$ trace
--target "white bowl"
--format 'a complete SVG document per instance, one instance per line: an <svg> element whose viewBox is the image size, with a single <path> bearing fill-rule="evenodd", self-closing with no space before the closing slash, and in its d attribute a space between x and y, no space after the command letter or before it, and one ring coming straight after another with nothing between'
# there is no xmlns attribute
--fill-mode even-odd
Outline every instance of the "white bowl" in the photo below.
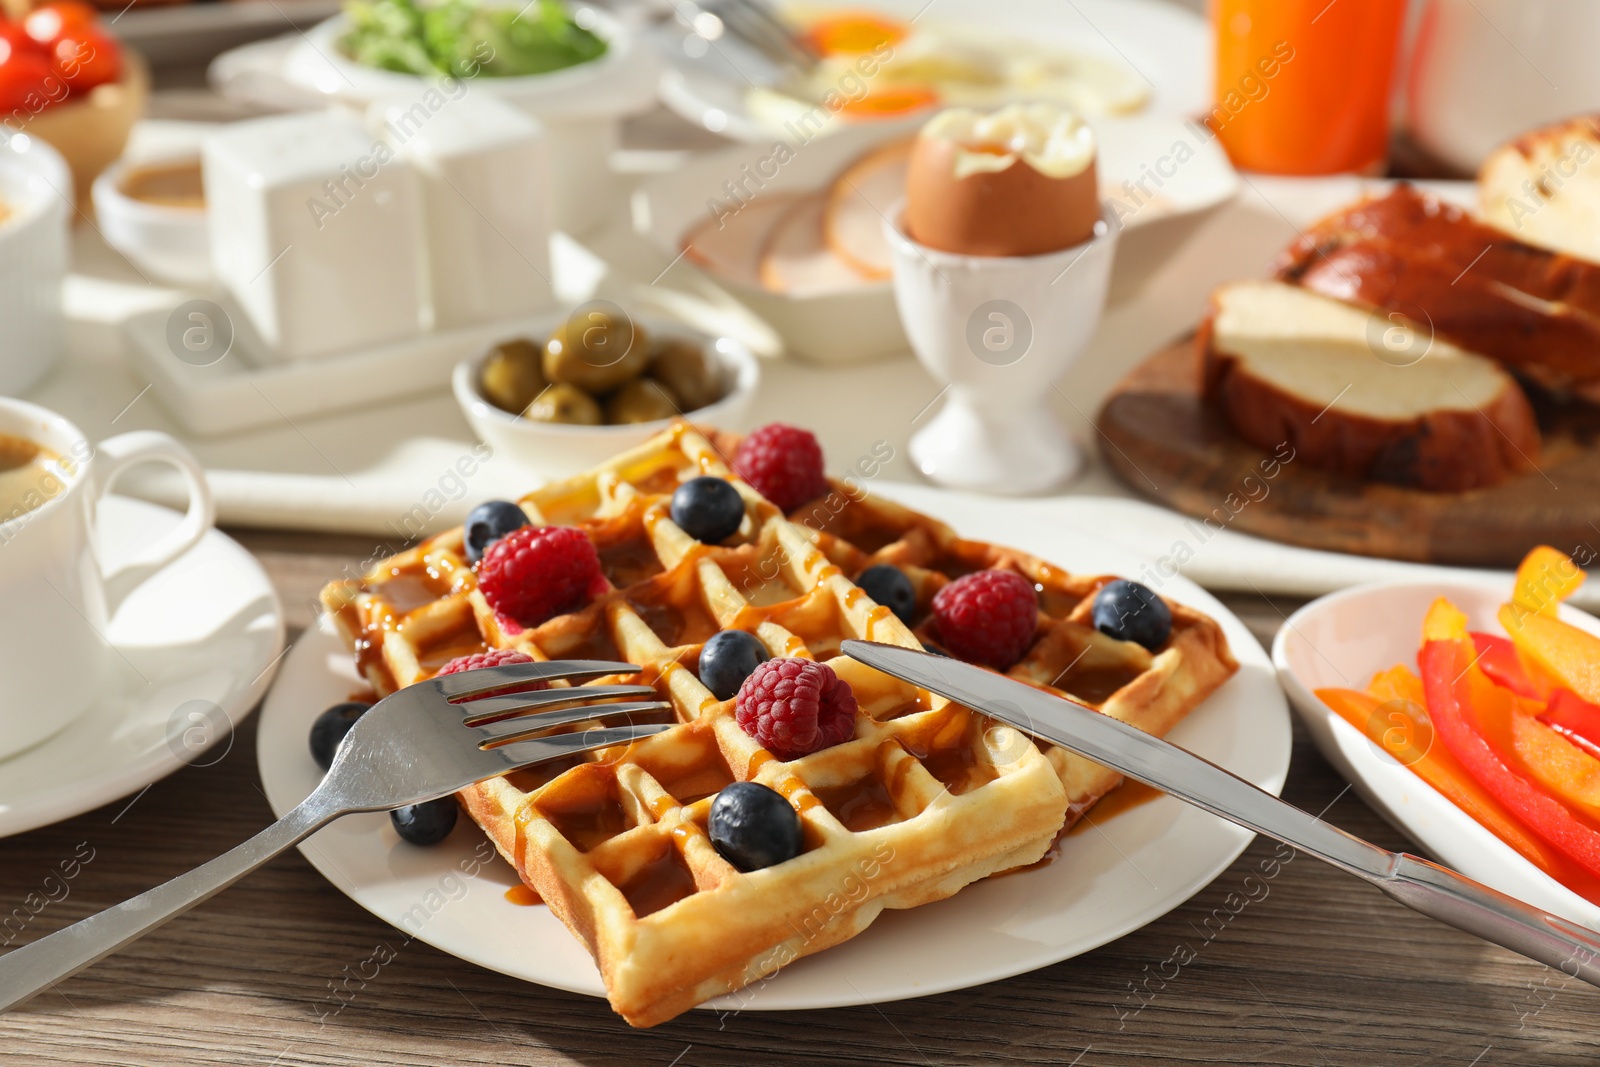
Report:
<svg viewBox="0 0 1600 1067"><path fill-rule="evenodd" d="M1363 689L1375 673L1402 662L1414 668L1424 617L1435 597L1446 596L1467 615L1472 630L1503 634L1495 615L1512 590L1508 575L1496 579L1378 583L1356 587L1316 599L1289 618L1273 643L1272 658L1293 706L1322 754L1347 778L1366 803L1433 857L1482 883L1568 919L1600 930L1600 907L1569 890L1533 865L1318 699L1313 691L1326 687ZM1560 618L1590 633L1600 634L1600 620L1563 605Z"/></svg>
<svg viewBox="0 0 1600 1067"><path fill-rule="evenodd" d="M135 167L199 161L198 151L131 161L124 157L97 177L92 187L92 197L98 225L107 243L141 270L164 281L185 285L203 285L212 279L206 211L144 202L126 195L121 188L122 179Z"/></svg>
<svg viewBox="0 0 1600 1067"><path fill-rule="evenodd" d="M0 198L10 213L0 224L0 325L5 337L0 344L0 395L21 395L43 377L55 360L62 333L61 293L68 262L69 222L75 195L72 177L64 158L43 139L0 128Z"/></svg>
<svg viewBox="0 0 1600 1067"><path fill-rule="evenodd" d="M504 411L485 400L477 388L484 356L456 364L452 379L453 394L474 431L499 454L541 477L555 479L579 473L643 442L669 424L670 420L611 426L581 426L537 422ZM695 425L742 430L760 379L759 361L747 347L733 338L708 335L668 321L639 316L638 321L654 337L673 337L701 344L721 362L725 395L709 406L684 413ZM566 312L554 313L530 335L542 338L568 317Z"/></svg>
<svg viewBox="0 0 1600 1067"><path fill-rule="evenodd" d="M570 233L581 233L608 221L625 189L610 168L610 156L619 143L619 119L653 107L661 63L624 22L598 9L580 6L576 8L590 30L607 42L607 52L594 60L545 74L513 77L479 77L470 81L471 88L494 94L532 114L545 125L549 142L554 224ZM414 97L426 89L429 80L415 75L372 68L353 61L339 46L351 27L345 15L337 15L310 29L284 60L284 74L293 85L328 97L365 106L383 98Z"/></svg>

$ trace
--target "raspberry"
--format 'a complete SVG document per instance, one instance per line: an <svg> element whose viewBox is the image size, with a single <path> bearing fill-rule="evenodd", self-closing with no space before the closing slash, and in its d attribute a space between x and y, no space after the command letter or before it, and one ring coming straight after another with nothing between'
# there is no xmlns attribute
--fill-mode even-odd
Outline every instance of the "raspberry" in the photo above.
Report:
<svg viewBox="0 0 1600 1067"><path fill-rule="evenodd" d="M514 649L492 649L487 651L453 658L437 671L436 677L441 677L470 670L529 662L533 662L532 658Z"/></svg>
<svg viewBox="0 0 1600 1067"><path fill-rule="evenodd" d="M738 690L735 719L743 730L781 760L792 760L845 741L852 736L858 705L849 684L840 679L829 666L806 659L770 659L758 665Z"/></svg>
<svg viewBox="0 0 1600 1067"><path fill-rule="evenodd" d="M535 627L556 616L579 609L608 588L595 547L583 531L573 527L549 526L520 528L490 545L477 567L478 582L491 609L525 627Z"/></svg>
<svg viewBox="0 0 1600 1067"><path fill-rule="evenodd" d="M438 670L435 677L439 677L484 668L533 662L532 657L513 649L492 649L487 651L453 658ZM548 683L543 681L533 681L489 691L481 696L495 696L539 691L548 688Z"/></svg>
<svg viewBox="0 0 1600 1067"><path fill-rule="evenodd" d="M942 587L933 599L932 605L942 643L959 658L1004 671L1020 660L1030 647L1037 625L1037 597L1033 584L1014 572L990 569L966 575Z"/></svg>
<svg viewBox="0 0 1600 1067"><path fill-rule="evenodd" d="M786 513L824 494L828 488L824 473L822 450L814 435L807 431L783 424L772 423L753 431L740 443L733 465L739 476Z"/></svg>

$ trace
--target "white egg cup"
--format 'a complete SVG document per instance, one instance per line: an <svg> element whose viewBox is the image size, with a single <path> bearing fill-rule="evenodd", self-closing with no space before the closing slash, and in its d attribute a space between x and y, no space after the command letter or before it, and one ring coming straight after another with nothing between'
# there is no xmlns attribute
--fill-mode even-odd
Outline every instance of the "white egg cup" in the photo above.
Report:
<svg viewBox="0 0 1600 1067"><path fill-rule="evenodd" d="M922 246L900 229L903 202L893 207L884 222L892 253L896 305L913 350L930 373L950 388L944 408L910 440L911 458L924 475L944 486L1008 494L1040 493L1064 484L1080 470L1084 457L1050 408L1052 386L1077 358L1096 329L1105 304L1118 229L1104 213L1091 240L1061 251L1029 257L990 257L955 254Z"/></svg>

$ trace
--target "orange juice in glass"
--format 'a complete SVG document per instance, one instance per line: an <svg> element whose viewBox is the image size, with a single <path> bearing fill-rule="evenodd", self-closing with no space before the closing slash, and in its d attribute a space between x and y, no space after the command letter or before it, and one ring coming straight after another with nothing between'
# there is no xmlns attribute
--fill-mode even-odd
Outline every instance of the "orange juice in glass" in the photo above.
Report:
<svg viewBox="0 0 1600 1067"><path fill-rule="evenodd" d="M1244 169L1292 176L1381 170L1387 153L1391 89L1406 0L1210 0L1215 39L1215 102L1207 120L1235 164Z"/></svg>

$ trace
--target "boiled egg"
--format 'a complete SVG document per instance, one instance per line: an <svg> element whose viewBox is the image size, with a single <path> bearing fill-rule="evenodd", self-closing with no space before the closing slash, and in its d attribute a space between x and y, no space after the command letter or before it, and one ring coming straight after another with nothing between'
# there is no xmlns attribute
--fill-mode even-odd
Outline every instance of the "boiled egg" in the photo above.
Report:
<svg viewBox="0 0 1600 1067"><path fill-rule="evenodd" d="M1016 104L988 113L962 108L944 111L925 124L913 145L907 178L903 225L908 236L927 247L958 254L980 256L1028 256L1060 251L1093 238L1100 213L1097 189L1095 137L1089 126L1071 110L1047 104Z"/></svg>

